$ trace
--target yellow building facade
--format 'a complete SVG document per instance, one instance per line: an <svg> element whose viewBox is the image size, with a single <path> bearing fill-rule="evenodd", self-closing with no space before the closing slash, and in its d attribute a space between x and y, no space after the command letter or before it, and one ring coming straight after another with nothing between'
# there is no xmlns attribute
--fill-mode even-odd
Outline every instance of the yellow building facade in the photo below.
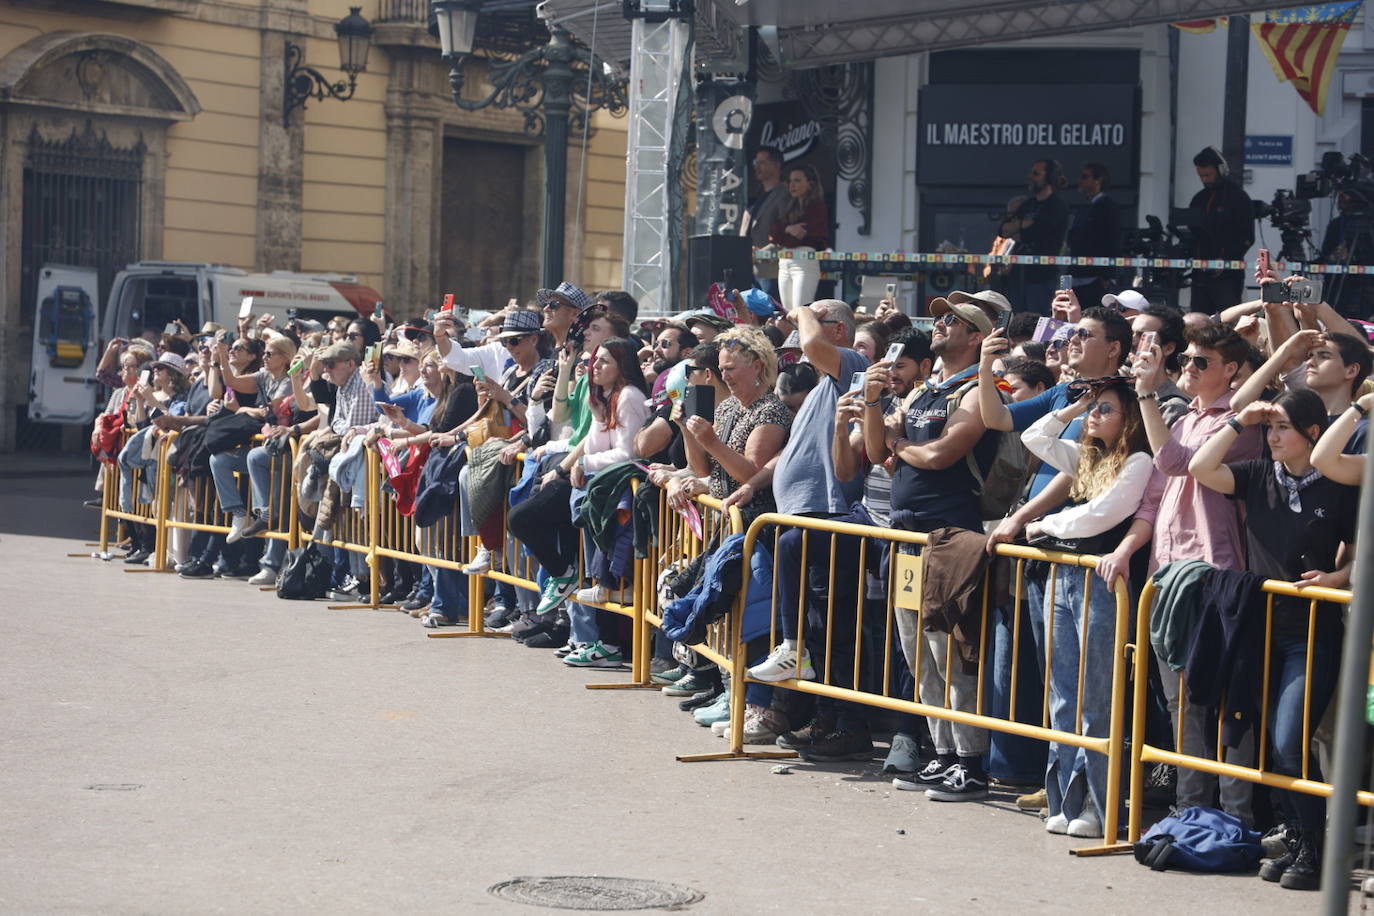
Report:
<svg viewBox="0 0 1374 916"><path fill-rule="evenodd" d="M333 25L350 12L346 0L122 0L62 5L18 0L0 9L0 261L4 311L0 327L0 451L15 447L15 419L25 407L34 275L42 261L100 268L102 297L114 273L128 261L154 259L225 264L250 269L348 273L381 292L395 314L410 315L453 291L468 308L500 308L509 297L529 298L538 284L544 181L541 137L528 135L518 113L492 108L468 114L452 103L447 66L425 24L429 4L417 0L372 0L360 10L375 26L370 55L350 100L314 100L282 117L289 45L332 81L344 79ZM590 290L619 287L623 228L625 121L598 112L585 146L576 135L568 152L566 277ZM56 172L81 202L45 210L40 177ZM484 87L482 62L471 62L465 91L475 97Z"/></svg>

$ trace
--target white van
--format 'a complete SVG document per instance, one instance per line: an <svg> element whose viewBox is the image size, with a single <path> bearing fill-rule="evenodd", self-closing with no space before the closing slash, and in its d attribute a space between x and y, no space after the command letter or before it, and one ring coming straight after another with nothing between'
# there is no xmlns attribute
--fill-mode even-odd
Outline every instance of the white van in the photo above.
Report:
<svg viewBox="0 0 1374 916"><path fill-rule="evenodd" d="M208 320L233 330L244 297L253 296L253 315L274 314L280 326L293 316L324 321L335 315L370 316L382 296L350 275L297 273L286 271L253 274L238 268L194 262L143 261L129 265L114 277L106 304L99 303L95 269L46 264L40 271L30 387L29 418L40 422L87 423L94 417L98 387L94 380L95 368L106 342L116 337L157 339L170 323L180 319L194 334Z"/></svg>

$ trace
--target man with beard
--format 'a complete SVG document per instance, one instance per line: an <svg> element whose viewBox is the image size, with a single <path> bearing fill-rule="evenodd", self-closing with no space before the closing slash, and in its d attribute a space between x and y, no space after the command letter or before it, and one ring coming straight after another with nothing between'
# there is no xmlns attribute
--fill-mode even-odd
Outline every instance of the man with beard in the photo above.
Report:
<svg viewBox="0 0 1374 916"><path fill-rule="evenodd" d="M891 524L893 528L927 533L944 527L982 533L979 493L998 447L1000 433L986 429L978 409L979 354L984 340L994 330L994 317L1005 311L996 293L967 294L953 291L948 298L935 298L929 308L935 318L931 350L942 359L941 368L884 420L872 378L865 391L864 414L865 446L874 462L892 457ZM956 802L985 798L989 788L982 758L989 744L987 730L934 717L929 722L935 754L914 772L893 778L896 789L923 790L931 800ZM955 637L942 629L924 628L919 611L900 607L893 608L902 649L910 670L920 672L919 695L923 703L955 709L972 713L978 701L977 675L966 671L949 641ZM919 747L919 736L900 726L892 742ZM978 477L969 466L970 455L978 465Z"/></svg>
<svg viewBox="0 0 1374 916"><path fill-rule="evenodd" d="M1069 254L1078 257L1117 257L1121 255L1123 237L1120 206L1107 194L1111 177L1105 165L1099 162L1087 162L1082 165L1077 189L1088 202L1088 206L1077 211L1067 235ZM1093 267L1080 267L1062 271L1074 275L1073 289L1081 302L1098 303L1108 291L1108 282L1114 275L1113 268Z"/></svg>
<svg viewBox="0 0 1374 916"><path fill-rule="evenodd" d="M676 323L663 325L653 344L652 370L656 375L650 396L657 396L662 392L668 378L668 370L689 356L698 343L698 337L685 327Z"/></svg>
<svg viewBox="0 0 1374 916"><path fill-rule="evenodd" d="M1069 209L1062 197L1055 192L1066 185L1061 166L1055 160L1043 159L1034 162L1029 173L1027 186L1030 193L1008 215L1000 230L1001 237L1016 240L1015 255L1040 255L1053 256L1061 253L1069 223ZM1019 267L1013 269L1013 276L1020 278L1020 294L1015 296L1025 309L1047 315L1058 273L1056 267Z"/></svg>

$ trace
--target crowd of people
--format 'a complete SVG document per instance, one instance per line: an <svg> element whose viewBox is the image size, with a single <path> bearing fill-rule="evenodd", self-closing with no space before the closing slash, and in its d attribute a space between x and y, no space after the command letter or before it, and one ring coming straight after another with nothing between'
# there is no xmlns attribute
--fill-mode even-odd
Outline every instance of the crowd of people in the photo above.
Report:
<svg viewBox="0 0 1374 916"><path fill-rule="evenodd" d="M1370 392L1371 339L1325 304L1253 301L1214 314L1183 313L1127 290L1083 302L1074 288L1056 291L1050 320L1018 311L999 291L952 292L931 302L929 334L885 299L871 315L838 300L797 301L798 286L784 276L784 305L756 289L733 294L734 315L700 311L681 321L638 319L636 302L619 290L590 295L568 282L468 327L450 310L392 323L383 315L321 325L245 318L235 334L212 324L155 341L112 341L100 377L114 389L106 410L132 432L116 457L122 509L148 501L159 436L208 429L208 470L228 532L177 532L167 547L181 576L276 583L289 560L284 540L259 537L282 526L282 480L296 487L302 528L316 545L330 545L348 508L363 505L358 460L370 448L387 458L388 495L419 528L453 516L481 546L464 569L388 560L378 568L382 598L437 628L483 613L484 623L580 668L623 665L630 639L625 618L606 609L632 600L635 551L656 550L639 510L642 494L663 492L674 509L705 493L741 510L746 525L767 512L927 534L924 548L850 535L782 528L769 541L777 645L767 645L768 626L751 634L744 736L820 761L872 759L874 734L892 725L883 768L897 786L946 803L986 798L991 782L1026 787L1019 805L1044 810L1046 831L1080 838L1103 835L1107 758L1067 743L1044 743L937 717L880 718L876 708L774 686L824 676L832 686L868 690L887 667L870 647L895 617L897 694L971 713L980 707L982 669L993 716L1040 724L1042 695L1052 729L1103 738L1109 726L1119 589L1135 600L1147 579L1159 589L1150 695L1160 719L1151 743L1214 757L1218 705L1237 712L1223 737L1228 762L1254 764L1261 739L1272 772L1321 778L1311 738L1333 694L1343 625L1340 607L1276 599L1271 633L1238 622L1263 606L1260 581L1348 588ZM1297 889L1317 886L1324 799L1178 769L1173 806L1216 805L1269 833L1263 878ZM724 734L731 714L728 684L717 667L659 635L649 675L699 723ZM948 570L980 570L1002 542L1101 556L1093 576L1076 567L1027 564L1017 593L988 602L987 645L978 645L982 602ZM814 242L806 174L795 171L772 223L796 243ZM924 555L927 603L892 608L887 576L906 553ZM361 554L333 549L332 599L359 599L372 587ZM468 608L467 575L537 567L537 590L487 580L487 605ZM151 562L151 526L130 523L128 563ZM639 591L668 601L684 591L663 580ZM953 623L928 613L930 594L941 589ZM246 418L238 437L227 435L223 414ZM1254 673L1269 652L1267 692Z"/></svg>

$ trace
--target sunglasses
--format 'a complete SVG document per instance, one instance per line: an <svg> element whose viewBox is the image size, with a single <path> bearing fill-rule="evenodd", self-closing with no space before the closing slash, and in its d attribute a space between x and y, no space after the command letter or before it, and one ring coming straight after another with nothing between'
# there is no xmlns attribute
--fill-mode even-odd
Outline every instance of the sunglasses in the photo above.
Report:
<svg viewBox="0 0 1374 916"><path fill-rule="evenodd" d="M967 327L976 329L973 325L961 318L953 312L949 312L935 320L935 323L947 327L952 327L957 323L963 323Z"/></svg>
<svg viewBox="0 0 1374 916"><path fill-rule="evenodd" d="M692 364L686 364L686 373L689 374L700 371L705 371L708 367Z"/></svg>
<svg viewBox="0 0 1374 916"><path fill-rule="evenodd" d="M1080 327L1074 329L1068 337L1082 341L1093 338L1093 334L1089 329Z"/></svg>
<svg viewBox="0 0 1374 916"><path fill-rule="evenodd" d="M1211 358L1203 356L1194 356L1185 353L1180 355L1178 359L1180 367L1185 369L1194 364L1199 371L1206 371L1209 367Z"/></svg>
<svg viewBox="0 0 1374 916"><path fill-rule="evenodd" d="M410 328L402 332L406 339L413 341L418 341L424 338L432 336L429 332L419 329Z"/></svg>
<svg viewBox="0 0 1374 916"><path fill-rule="evenodd" d="M411 364L418 362L418 358L411 356L395 356L394 358L402 363Z"/></svg>
<svg viewBox="0 0 1374 916"><path fill-rule="evenodd" d="M252 348L247 346L235 343L228 348L230 352L252 352Z"/></svg>
<svg viewBox="0 0 1374 916"><path fill-rule="evenodd" d="M347 332L345 336L350 339L356 338L361 339L365 336L360 332Z"/></svg>
<svg viewBox="0 0 1374 916"><path fill-rule="evenodd" d="M1095 413L1104 418L1120 412L1118 408L1107 402L1093 401L1088 408L1088 413Z"/></svg>
<svg viewBox="0 0 1374 916"><path fill-rule="evenodd" d="M654 343L654 349L665 350L671 347L674 342L669 339L660 339Z"/></svg>
<svg viewBox="0 0 1374 916"><path fill-rule="evenodd" d="M501 343L509 348L515 347L532 336L527 334L516 337L501 338Z"/></svg>

